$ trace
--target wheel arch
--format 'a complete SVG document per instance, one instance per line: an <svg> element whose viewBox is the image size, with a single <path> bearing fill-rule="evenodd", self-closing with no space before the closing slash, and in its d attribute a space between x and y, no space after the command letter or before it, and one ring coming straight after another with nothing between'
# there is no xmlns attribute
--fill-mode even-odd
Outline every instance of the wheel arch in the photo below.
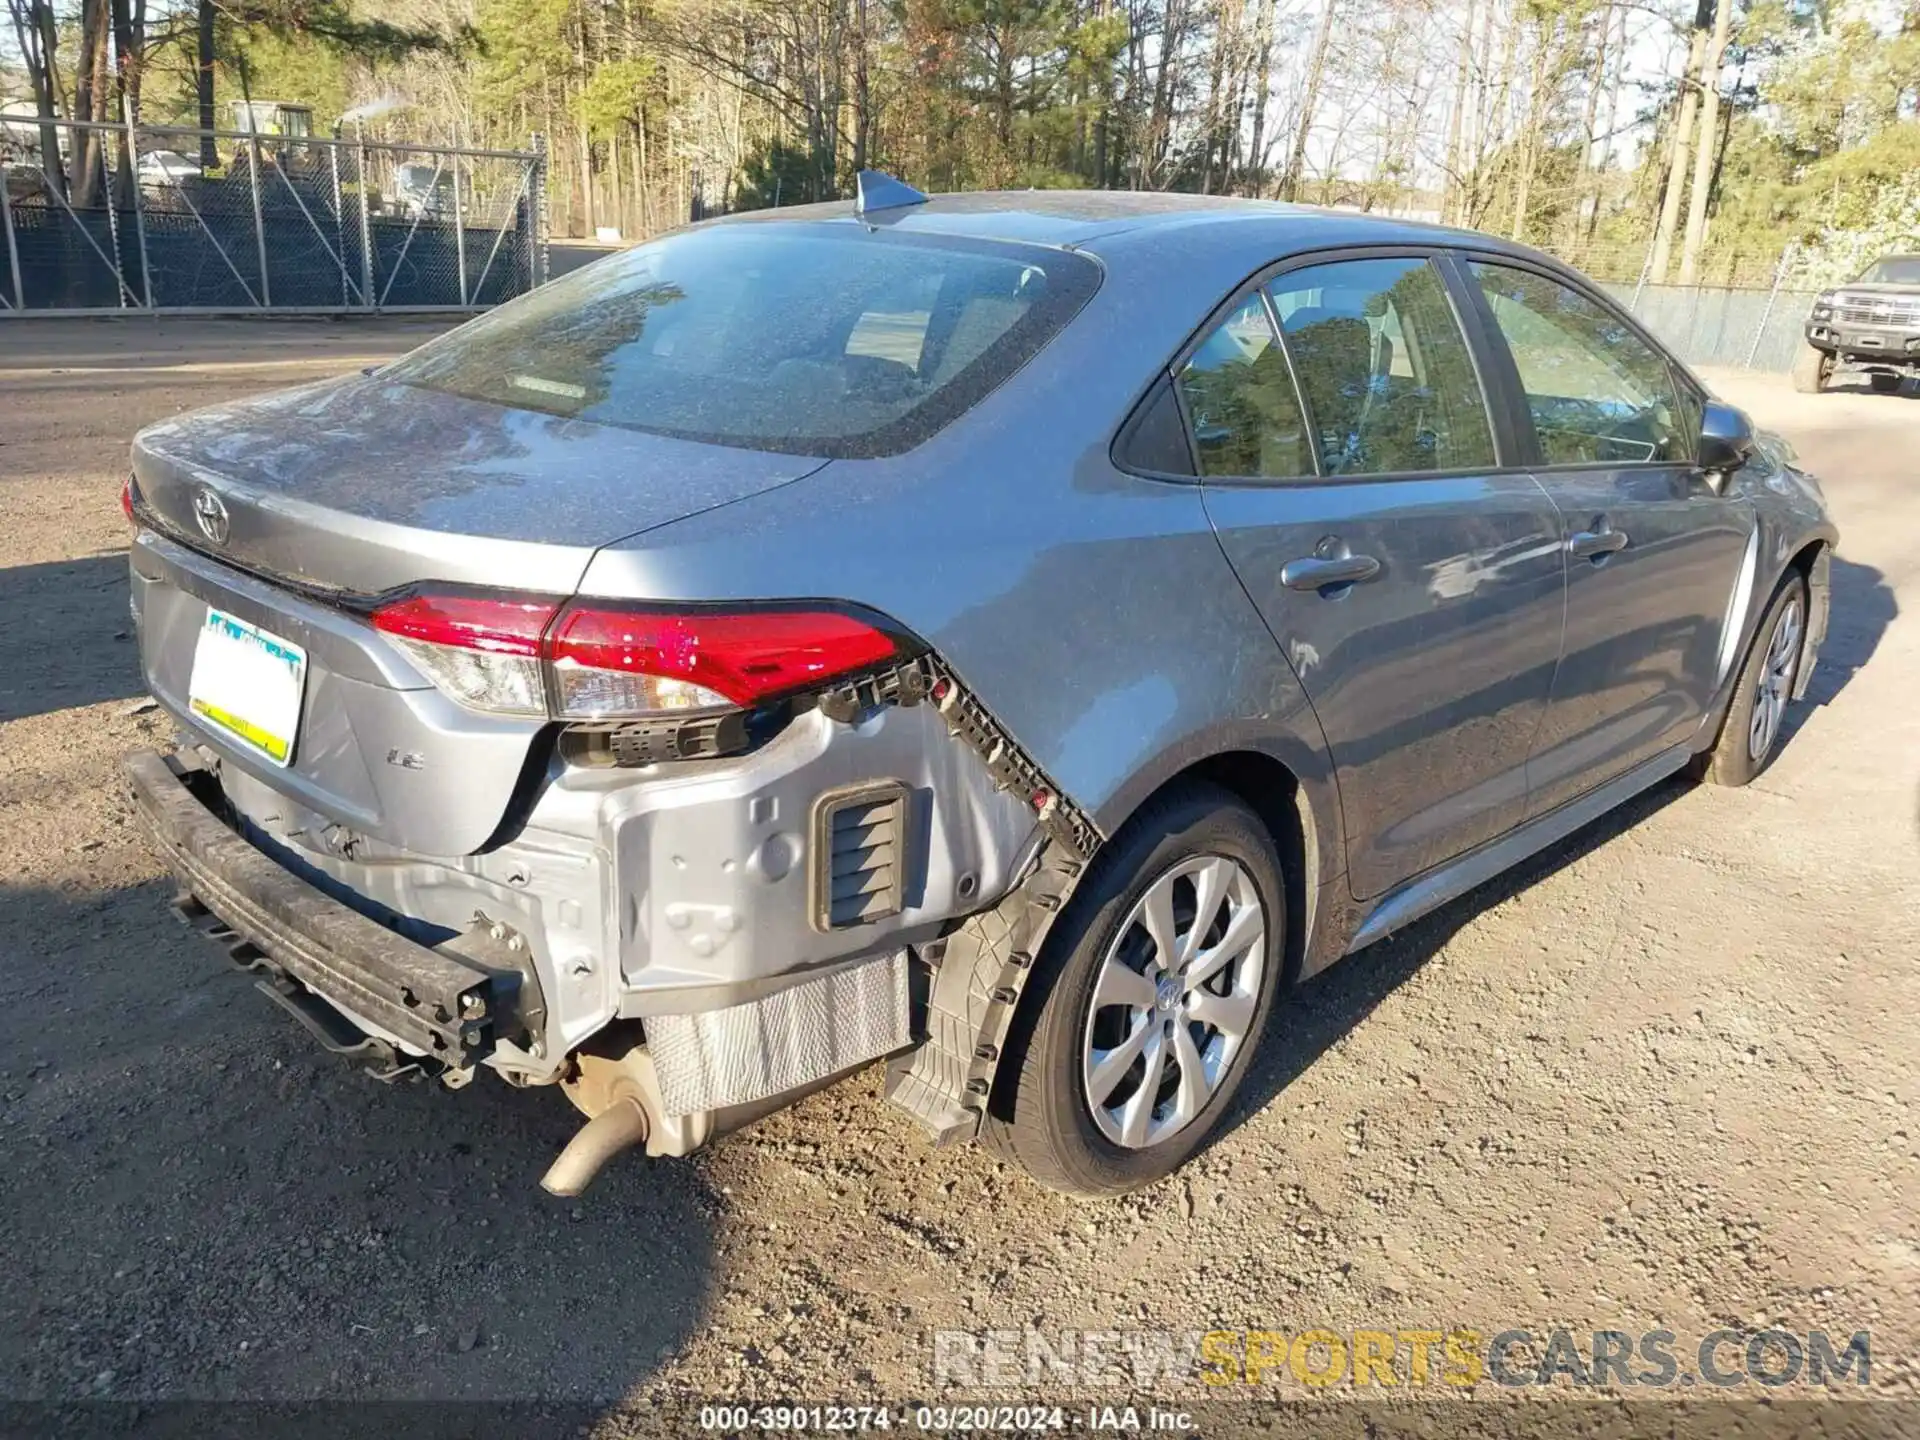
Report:
<svg viewBox="0 0 1920 1440"><path fill-rule="evenodd" d="M1802 699L1807 692L1814 666L1807 661L1809 656L1816 659L1827 634L1831 604L1831 571L1835 545L1833 535L1821 534L1804 540L1782 569L1782 575L1796 570L1807 584L1809 613L1802 660L1795 682L1793 699Z"/></svg>
<svg viewBox="0 0 1920 1440"><path fill-rule="evenodd" d="M1260 820L1280 856L1285 920L1282 985L1290 985L1300 974L1316 916L1314 912L1325 865L1337 866L1339 837L1329 811L1323 815L1295 768L1264 749L1235 747L1208 754L1168 774L1141 797L1134 810L1172 789L1197 782L1223 788L1247 805Z"/></svg>
<svg viewBox="0 0 1920 1440"><path fill-rule="evenodd" d="M1729 664L1725 664L1715 701L1694 742L1695 755L1705 755L1717 744L1735 698L1735 683L1751 646L1759 642L1759 630L1771 599L1788 576L1797 574L1807 586L1809 615L1803 655L1816 656L1825 637L1830 606L1830 570L1837 533L1830 524L1800 534L1794 543L1779 535L1768 548L1771 552L1770 562L1754 576L1747 591L1750 602L1739 617L1739 632L1727 636ZM1795 683L1794 700L1805 696L1813 667L1803 660ZM1761 537L1757 531L1753 544L1758 548Z"/></svg>

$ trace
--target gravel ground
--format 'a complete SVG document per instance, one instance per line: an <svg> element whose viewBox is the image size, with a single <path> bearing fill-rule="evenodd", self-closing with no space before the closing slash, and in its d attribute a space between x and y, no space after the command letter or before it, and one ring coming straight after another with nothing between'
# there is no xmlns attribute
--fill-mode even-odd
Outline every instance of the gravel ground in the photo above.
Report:
<svg viewBox="0 0 1920 1440"><path fill-rule="evenodd" d="M1844 536L1830 646L1783 756L1750 790L1665 786L1547 855L1311 983L1282 1007L1234 1129L1171 1183L1115 1203L1072 1205L972 1149L935 1153L864 1075L685 1162L618 1161L580 1201L547 1198L535 1181L575 1124L563 1099L484 1082L459 1095L382 1087L333 1062L164 912L169 890L112 780L117 754L166 739L167 723L139 704L116 494L135 427L210 400L346 369L417 343L417 324L69 322L0 326L0 960L0 1255L0 1398L456 1397L587 1401L613 1430L683 1398L905 1399L934 1393L931 1331L993 1327L1674 1330L1685 1343L1723 1325L1873 1332L1873 1392L1920 1400L1919 895L1920 765L1920 401L1852 392L1804 398L1773 377L1715 376L1723 392L1790 437L1826 481Z"/></svg>

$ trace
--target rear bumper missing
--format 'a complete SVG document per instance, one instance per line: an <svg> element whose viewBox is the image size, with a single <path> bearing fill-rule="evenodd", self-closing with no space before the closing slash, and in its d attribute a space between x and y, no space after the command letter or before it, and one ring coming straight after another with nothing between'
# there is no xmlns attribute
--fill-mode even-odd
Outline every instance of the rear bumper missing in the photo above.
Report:
<svg viewBox="0 0 1920 1440"><path fill-rule="evenodd" d="M500 976L404 938L318 890L249 843L201 798L198 787L219 795L209 775L154 752L141 750L122 761L132 800L182 890L182 910L190 917L202 908L220 923L200 927L229 946L242 966L269 969L329 1002L348 1019L414 1053L438 1061L452 1073L467 1073L490 1053L507 995Z"/></svg>

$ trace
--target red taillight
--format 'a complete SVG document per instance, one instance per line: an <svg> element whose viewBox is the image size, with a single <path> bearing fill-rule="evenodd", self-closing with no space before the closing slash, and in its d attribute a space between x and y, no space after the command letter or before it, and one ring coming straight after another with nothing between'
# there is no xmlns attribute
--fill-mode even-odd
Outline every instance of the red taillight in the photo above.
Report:
<svg viewBox="0 0 1920 1440"><path fill-rule="evenodd" d="M745 707L876 667L903 654L894 635L854 615L824 608L684 612L542 597L448 593L413 595L375 611L372 623L406 650L439 687L478 710L573 719L614 719L733 707Z"/></svg>
<svg viewBox="0 0 1920 1440"><path fill-rule="evenodd" d="M496 597L454 594L412 596L381 608L372 616L374 627L386 633L425 643L535 658L540 655L540 640L558 607L558 601L537 597Z"/></svg>
<svg viewBox="0 0 1920 1440"><path fill-rule="evenodd" d="M129 525L135 524L135 493L133 477L129 475L123 484L120 498L120 502L123 513Z"/></svg>
<svg viewBox="0 0 1920 1440"><path fill-rule="evenodd" d="M562 715L592 716L733 705L749 707L771 696L795 691L880 664L898 654L893 638L854 616L830 611L773 611L734 613L664 613L605 608L575 602L564 609L548 637L547 649Z"/></svg>

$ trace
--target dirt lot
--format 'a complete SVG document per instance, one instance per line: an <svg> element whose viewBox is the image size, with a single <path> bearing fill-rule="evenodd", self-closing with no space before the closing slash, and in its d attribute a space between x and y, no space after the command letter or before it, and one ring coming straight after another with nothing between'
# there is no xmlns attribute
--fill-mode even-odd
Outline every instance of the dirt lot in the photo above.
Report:
<svg viewBox="0 0 1920 1440"><path fill-rule="evenodd" d="M1685 1345L1721 1325L1872 1332L1873 1391L1920 1401L1920 883L1920 401L1852 393L1802 398L1773 378L1716 376L1725 393L1789 436L1826 481L1844 536L1830 647L1783 757L1750 791L1665 787L1554 852L1312 983L1282 1009L1236 1127L1180 1179L1129 1200L1083 1208L1041 1191L976 1150L933 1153L868 1074L685 1163L619 1162L577 1203L549 1199L535 1182L575 1123L563 1100L485 1082L460 1095L386 1089L334 1063L164 912L169 891L114 786L115 756L167 738L163 720L138 712L117 492L134 428L192 405L348 368L415 343L417 325L79 322L0 325L0 1086L1 1397L479 1397L587 1401L619 1428L675 1396L901 1400L933 1394L930 1331L1018 1327L1674 1330Z"/></svg>

